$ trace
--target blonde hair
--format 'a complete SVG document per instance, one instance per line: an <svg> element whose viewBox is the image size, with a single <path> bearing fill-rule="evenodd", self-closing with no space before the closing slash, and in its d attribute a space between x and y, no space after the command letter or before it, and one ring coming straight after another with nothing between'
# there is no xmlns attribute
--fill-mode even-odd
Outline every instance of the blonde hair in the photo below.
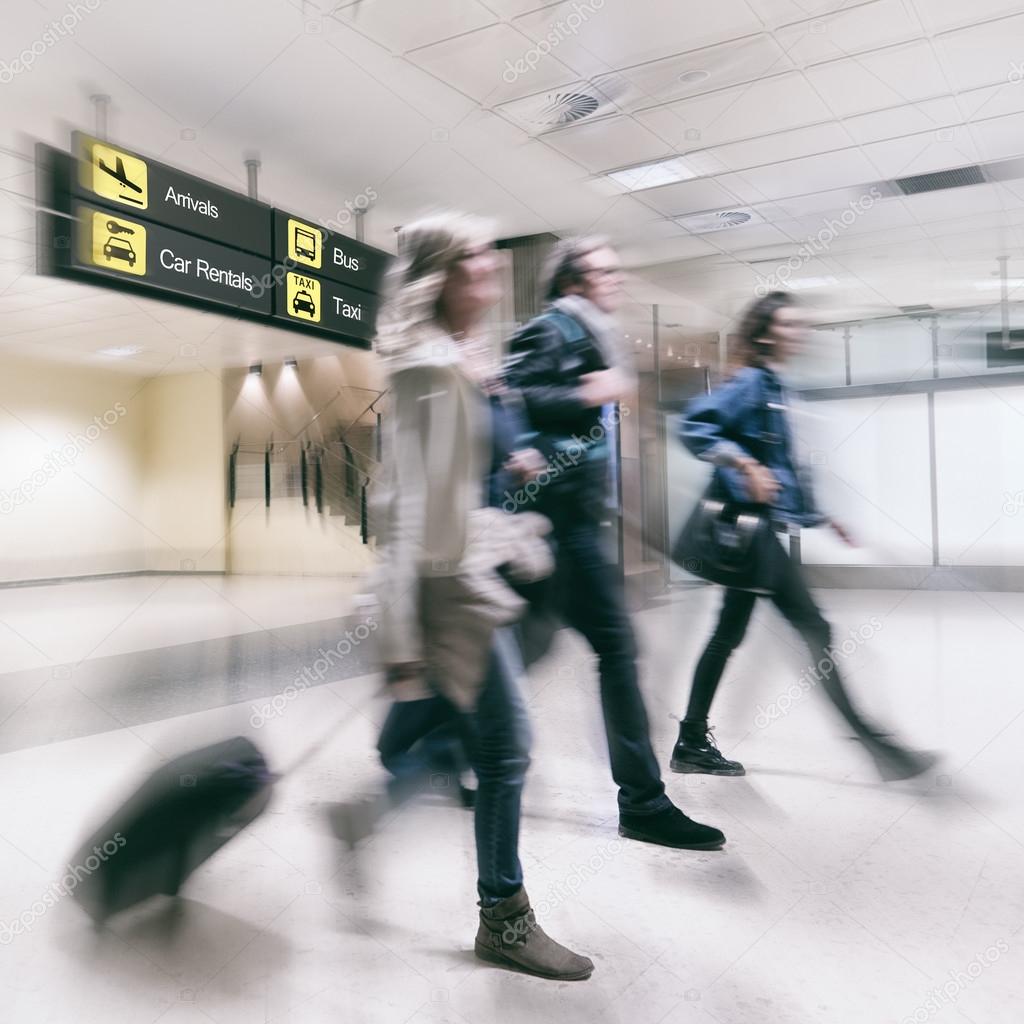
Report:
<svg viewBox="0 0 1024 1024"><path fill-rule="evenodd" d="M440 299L451 268L468 251L494 242L494 231L490 222L470 215L448 212L425 216L402 228L398 240L398 252L385 278L375 349L383 358L400 355L418 343L416 327L438 323Z"/></svg>

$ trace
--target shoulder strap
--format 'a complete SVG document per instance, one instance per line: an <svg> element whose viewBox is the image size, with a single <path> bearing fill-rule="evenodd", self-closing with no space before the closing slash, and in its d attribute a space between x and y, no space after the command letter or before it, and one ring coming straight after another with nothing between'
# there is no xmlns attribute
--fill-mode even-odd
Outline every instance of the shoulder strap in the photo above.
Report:
<svg viewBox="0 0 1024 1024"><path fill-rule="evenodd" d="M585 340L588 336L587 329L574 318L558 310L550 310L541 315L539 319L546 321L557 329L566 343L572 345Z"/></svg>

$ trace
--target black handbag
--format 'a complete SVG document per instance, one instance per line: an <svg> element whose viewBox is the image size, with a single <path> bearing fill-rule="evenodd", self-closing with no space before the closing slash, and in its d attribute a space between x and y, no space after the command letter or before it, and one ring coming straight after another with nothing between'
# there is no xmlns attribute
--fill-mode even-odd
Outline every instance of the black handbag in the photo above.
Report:
<svg viewBox="0 0 1024 1024"><path fill-rule="evenodd" d="M776 588L778 559L781 549L774 537L766 506L732 504L705 496L699 502L680 532L671 552L672 560L683 569L708 581L728 587L765 595L773 593Z"/></svg>

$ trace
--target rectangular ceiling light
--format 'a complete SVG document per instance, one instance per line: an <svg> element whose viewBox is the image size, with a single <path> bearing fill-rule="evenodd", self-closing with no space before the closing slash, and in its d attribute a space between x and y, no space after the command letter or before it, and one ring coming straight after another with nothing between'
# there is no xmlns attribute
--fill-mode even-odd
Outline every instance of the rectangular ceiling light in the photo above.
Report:
<svg viewBox="0 0 1024 1024"><path fill-rule="evenodd" d="M698 172L686 164L682 157L674 157L670 159L636 165L623 169L607 172L607 176L630 192L676 183L698 177Z"/></svg>

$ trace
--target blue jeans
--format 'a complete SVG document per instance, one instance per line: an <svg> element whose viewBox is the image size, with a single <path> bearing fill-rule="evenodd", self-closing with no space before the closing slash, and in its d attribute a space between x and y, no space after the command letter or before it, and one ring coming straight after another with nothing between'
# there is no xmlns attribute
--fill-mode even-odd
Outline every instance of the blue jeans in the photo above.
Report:
<svg viewBox="0 0 1024 1024"><path fill-rule="evenodd" d="M478 891L482 905L490 906L515 893L523 884L522 868L518 855L518 843L522 789L530 761L531 731L525 704L520 688L523 671L520 654L511 628L495 631L486 678L475 711L471 714L474 740L471 759L478 781L475 809L475 832L478 868Z"/></svg>
<svg viewBox="0 0 1024 1024"><path fill-rule="evenodd" d="M618 805L620 812L652 815L671 806L650 741L649 724L638 682L636 642L626 605L623 582L602 549L598 524L573 502L563 502L551 511L557 545L558 572L563 574L564 612L567 623L583 635L599 659L600 695L613 779L618 786Z"/></svg>
<svg viewBox="0 0 1024 1024"><path fill-rule="evenodd" d="M467 753L471 743L463 722L456 708L442 696L436 696L420 700L395 702L392 706L379 735L377 747L383 766L393 775L388 784L389 797L397 804L427 787L436 788L458 787L460 774L468 766Z"/></svg>

